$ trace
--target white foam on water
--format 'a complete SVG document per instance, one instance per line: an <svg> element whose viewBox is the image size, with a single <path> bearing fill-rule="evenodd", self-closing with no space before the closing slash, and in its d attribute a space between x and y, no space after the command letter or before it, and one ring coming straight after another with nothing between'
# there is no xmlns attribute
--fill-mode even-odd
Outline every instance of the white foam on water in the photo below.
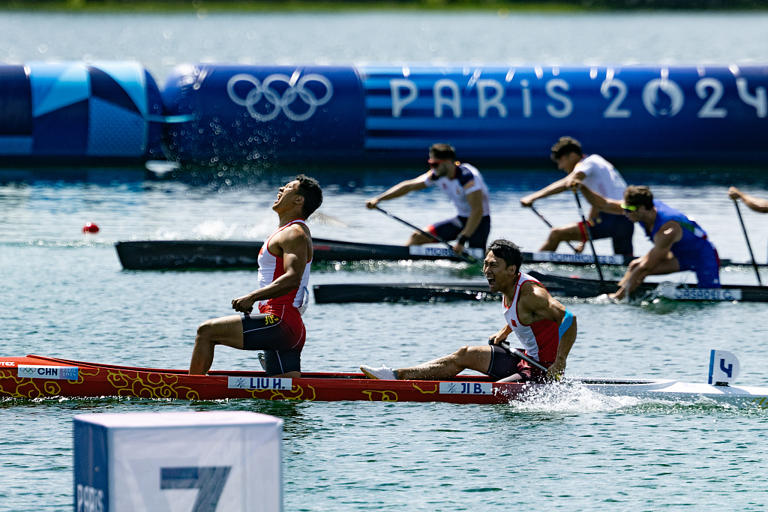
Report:
<svg viewBox="0 0 768 512"><path fill-rule="evenodd" d="M602 294L595 297L588 298L586 302L592 304L613 304L618 302L618 301L609 297L608 294Z"/></svg>
<svg viewBox="0 0 768 512"><path fill-rule="evenodd" d="M195 227L193 231L198 238L223 239L231 238L238 228L238 224L228 224L220 220L207 220Z"/></svg>
<svg viewBox="0 0 768 512"><path fill-rule="evenodd" d="M275 216L265 215L258 223L245 227L244 234L245 238L248 239L263 241L277 228L277 220Z"/></svg>
<svg viewBox="0 0 768 512"><path fill-rule="evenodd" d="M524 400L516 400L511 402L516 409L527 412L553 412L568 413L605 412L638 405L642 403L641 398L625 396L609 396L598 393L577 382L567 381L544 386L539 386L527 392Z"/></svg>

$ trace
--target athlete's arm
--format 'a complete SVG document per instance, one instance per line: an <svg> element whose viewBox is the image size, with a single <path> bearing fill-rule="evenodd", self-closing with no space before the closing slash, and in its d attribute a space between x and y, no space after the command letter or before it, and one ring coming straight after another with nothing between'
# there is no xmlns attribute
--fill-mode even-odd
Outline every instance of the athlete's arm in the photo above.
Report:
<svg viewBox="0 0 768 512"><path fill-rule="evenodd" d="M552 183L546 187L526 196L520 200L522 206L529 207L533 205L534 201L542 198L561 193L573 185L573 181L577 179L579 183L584 179L585 175L582 171L574 171L565 177Z"/></svg>
<svg viewBox="0 0 768 512"><path fill-rule="evenodd" d="M483 197L482 190L479 189L469 193L466 197L471 208L471 212L469 216L466 224L458 236L459 240L462 237L471 238L481 221L483 216ZM460 242L454 246L454 250L459 253L463 252L464 244ZM473 186L474 181L470 181L466 186L469 187Z"/></svg>
<svg viewBox="0 0 768 512"><path fill-rule="evenodd" d="M623 209L620 201L608 199L593 191L582 182L575 182L574 186L579 188L584 196L595 209L618 215L623 215Z"/></svg>
<svg viewBox="0 0 768 512"><path fill-rule="evenodd" d="M750 209L762 213L768 213L768 200L755 197L744 193L735 187L730 187L729 192L729 197L732 199L741 199Z"/></svg>
<svg viewBox="0 0 768 512"><path fill-rule="evenodd" d="M410 192L423 189L427 187L426 181L431 174L431 170L417 177L410 180L405 180L397 184L378 196L372 199L367 201L366 206L371 209L375 208L380 201L393 199L405 195Z"/></svg>
<svg viewBox="0 0 768 512"><path fill-rule="evenodd" d="M559 327L562 323L566 314L566 308L549 294L546 289L533 283L524 283L518 303L521 315L521 320L531 320L524 323L531 323L542 319L555 321ZM575 341L577 333L576 317L573 316L571 325L560 338L556 358L547 372L547 377L553 379L562 374L565 369L568 355Z"/></svg>
<svg viewBox="0 0 768 512"><path fill-rule="evenodd" d="M664 224L655 235L653 240L654 244L653 248L645 255L639 258L639 262L628 274L623 280L622 286L612 295L614 298L621 299L628 294L630 294L641 284L648 275L652 274L656 267L668 258L672 245L682 238L682 229L679 223L671 220Z"/></svg>
<svg viewBox="0 0 768 512"><path fill-rule="evenodd" d="M282 253L284 273L269 284L244 296L232 300L232 307L237 311L251 313L254 304L258 301L279 297L297 289L300 285L309 256L308 251L309 239L307 234L300 225L293 225L283 231L273 238L270 249L277 254Z"/></svg>
<svg viewBox="0 0 768 512"><path fill-rule="evenodd" d="M506 340L508 336L512 331L508 324L505 324L500 330L489 337L489 343L496 345Z"/></svg>

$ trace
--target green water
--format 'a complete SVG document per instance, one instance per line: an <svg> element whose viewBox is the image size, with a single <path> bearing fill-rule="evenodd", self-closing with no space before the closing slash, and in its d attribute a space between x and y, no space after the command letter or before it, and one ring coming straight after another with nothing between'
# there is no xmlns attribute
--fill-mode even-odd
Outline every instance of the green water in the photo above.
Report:
<svg viewBox="0 0 768 512"><path fill-rule="evenodd" d="M762 478L768 458L766 439L767 410L739 410L703 401L665 402L605 397L582 391L545 394L531 403L496 406L378 403L153 402L132 400L48 400L37 402L2 401L0 414L4 435L0 440L0 510L61 510L70 507L72 478L72 416L86 412L244 410L276 415L284 420L284 498L286 510L507 510L511 502L535 509L720 510L725 499L730 510L759 510L767 500ZM40 354L131 365L184 368L188 365L196 325L209 317L229 314L229 300L256 286L252 271L166 272L122 271L113 246L114 241L144 238L263 238L277 222L269 208L282 175L272 176L259 185L249 180L190 185L182 182L143 181L140 173L124 176L123 182L62 181L10 182L0 186L0 274L4 283L0 315L4 355ZM569 360L569 375L597 377L660 377L704 381L710 348L731 350L742 358L741 384L768 385L766 304L655 305L637 306L566 301L579 320L579 337ZM499 303L406 304L311 305L305 316L309 334L302 362L306 370L354 371L360 363L405 366L441 355L463 344L480 344L503 324ZM354 182L328 171L317 175L326 188L325 221L309 224L317 237L399 243L409 231L381 214L363 209L364 199L384 189L390 177L361 173ZM652 182L656 195L698 217L724 257L746 260L746 250L723 183L691 184L690 174ZM549 173L487 171L494 215L493 236L505 236L533 249L546 234L539 220L517 206L518 199L550 178ZM462 264L324 265L313 270L312 282L445 280L472 277ZM392 213L418 221L453 215L441 195L428 190L390 203ZM219 347L213 369L242 369L258 367L254 355ZM572 197L547 198L539 209L556 224L574 219ZM764 259L768 228L764 218L745 211L759 257ZM749 270L730 269L722 275L726 282L754 282ZM768 196L768 186L755 183L748 173L740 179L756 193ZM101 226L99 235L82 235L80 228L89 220ZM649 246L637 233L636 246L640 252Z"/></svg>

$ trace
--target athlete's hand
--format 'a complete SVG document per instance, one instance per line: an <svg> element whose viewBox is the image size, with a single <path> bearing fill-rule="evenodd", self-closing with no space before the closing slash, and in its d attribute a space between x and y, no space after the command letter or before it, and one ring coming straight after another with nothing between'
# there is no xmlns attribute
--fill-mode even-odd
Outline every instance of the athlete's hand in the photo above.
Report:
<svg viewBox="0 0 768 512"><path fill-rule="evenodd" d="M498 332L490 336L488 342L491 345L496 345L500 344L506 340L508 335L503 329Z"/></svg>
<svg viewBox="0 0 768 512"><path fill-rule="evenodd" d="M535 200L530 197L532 196L524 196L520 201L521 205L524 207L530 207L533 205L534 201Z"/></svg>
<svg viewBox="0 0 768 512"><path fill-rule="evenodd" d="M253 311L253 307L255 300L250 294L232 300L232 308L236 311L249 314Z"/></svg>
<svg viewBox="0 0 768 512"><path fill-rule="evenodd" d="M741 197L741 193L739 189L733 186L732 185L729 189L728 194L730 199L740 199Z"/></svg>
<svg viewBox="0 0 768 512"><path fill-rule="evenodd" d="M566 360L557 360L547 369L546 379L552 381L556 381L561 379L563 375L566 365Z"/></svg>
<svg viewBox="0 0 768 512"><path fill-rule="evenodd" d="M453 251L457 254L463 254L464 252L464 244L457 242L453 247Z"/></svg>
<svg viewBox="0 0 768 512"><path fill-rule="evenodd" d="M377 198L373 198L375 199L371 199L366 202L366 207L370 209L375 209L379 202L379 199Z"/></svg>

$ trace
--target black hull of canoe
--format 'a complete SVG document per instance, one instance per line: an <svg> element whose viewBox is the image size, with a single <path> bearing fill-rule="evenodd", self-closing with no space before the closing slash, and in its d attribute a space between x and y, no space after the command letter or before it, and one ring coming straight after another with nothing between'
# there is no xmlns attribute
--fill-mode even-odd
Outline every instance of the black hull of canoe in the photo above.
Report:
<svg viewBox="0 0 768 512"><path fill-rule="evenodd" d="M460 283L408 283L386 284L331 284L317 285L313 287L314 299L317 304L333 303L412 302L489 301L499 301L502 297L497 293L488 292L488 286L482 283L472 284Z"/></svg>
<svg viewBox="0 0 768 512"><path fill-rule="evenodd" d="M257 257L264 242L257 241L202 240L166 240L161 241L122 241L116 243L117 253L124 270L173 270L196 269L258 269ZM457 257L438 254L411 255L407 246L402 246L348 242L313 238L314 262L335 261L363 261L367 260L394 261L409 259L414 260L432 260L446 259L454 261L462 261Z"/></svg>
<svg viewBox="0 0 768 512"><path fill-rule="evenodd" d="M263 241L214 240L151 240L147 241L121 241L116 243L117 253L124 270L248 269L258 268L257 257ZM420 251L412 251L406 246L351 242L314 238L314 262L341 261L361 261L438 260L463 261L444 247L434 247ZM547 263L555 265L593 266L593 258L585 254L549 253L526 253L522 254L526 263ZM624 266L627 262L625 258L618 256L600 256L603 265L609 267ZM747 265L723 260L722 265Z"/></svg>
<svg viewBox="0 0 768 512"><path fill-rule="evenodd" d="M593 279L560 276L532 271L528 273L540 281L552 295L583 298L589 298L615 292L618 288L618 281L601 281ZM768 302L768 287L743 285L724 285L720 288L725 291L739 291L741 295L740 302ZM659 283L646 283L641 284L633 294L633 298L640 298L653 294ZM684 286L691 291L699 288L694 284Z"/></svg>
<svg viewBox="0 0 768 512"><path fill-rule="evenodd" d="M471 301L498 301L502 297L497 293L490 293L486 284L482 282L471 283L465 282L444 283L378 283L320 284L313 287L315 302L319 304L330 303L416 302ZM618 287L617 281L600 281L595 279L573 278L530 271L530 275L539 280L553 296L587 298L614 292ZM707 296L697 296L697 286L690 285L682 288L687 293L678 300L738 300L744 302L768 302L768 287L724 285L721 290L726 297L714 298ZM634 298L640 298L653 295L659 283L644 283L635 293ZM728 298L728 291L740 293L740 298Z"/></svg>

